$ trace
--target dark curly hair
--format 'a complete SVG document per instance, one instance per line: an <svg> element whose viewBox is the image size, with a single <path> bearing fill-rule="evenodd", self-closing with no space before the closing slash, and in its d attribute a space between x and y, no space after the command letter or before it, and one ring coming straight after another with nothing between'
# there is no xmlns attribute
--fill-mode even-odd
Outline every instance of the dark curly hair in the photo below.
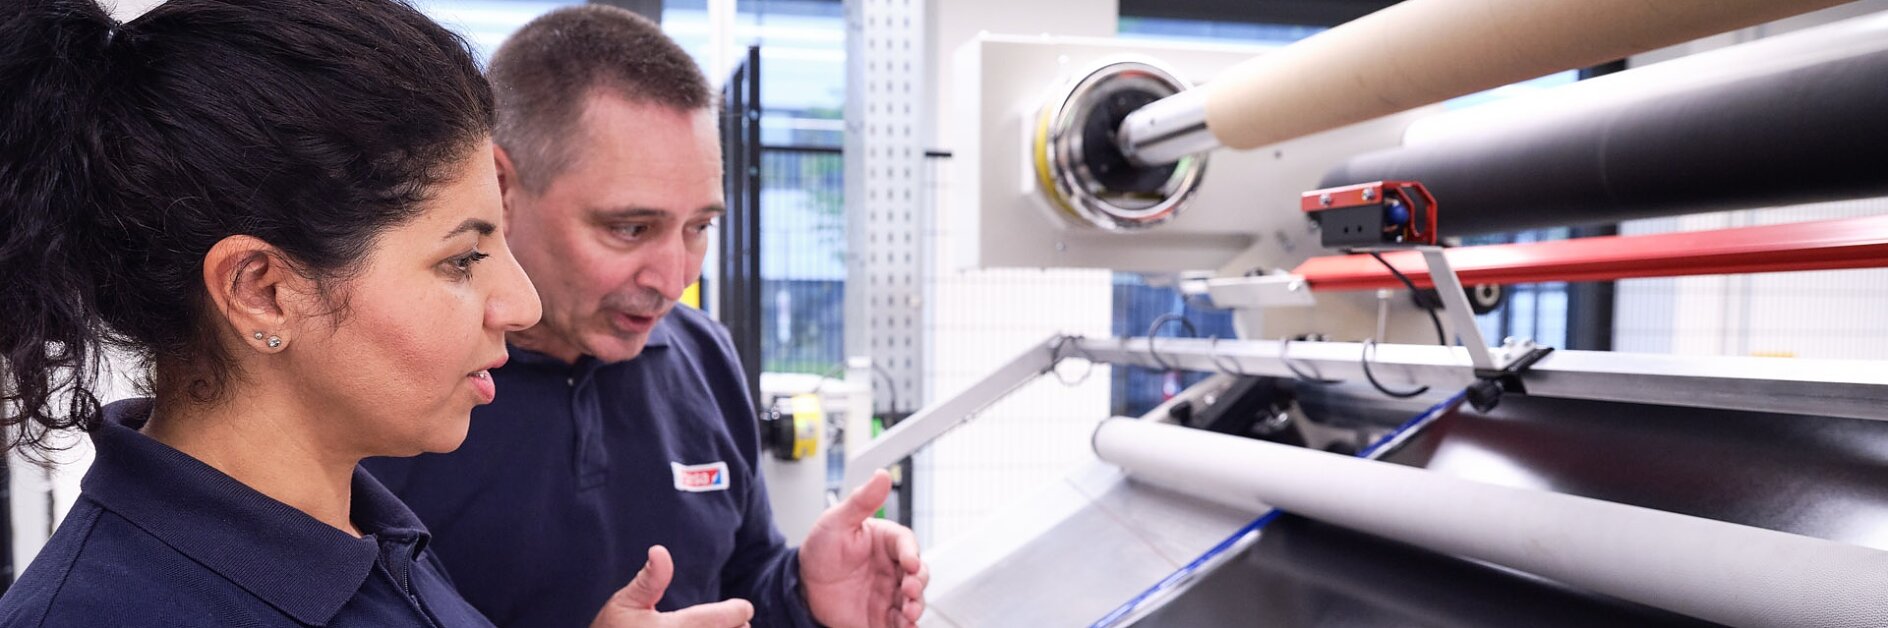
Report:
<svg viewBox="0 0 1888 628"><path fill-rule="evenodd" d="M96 427L100 404L94 391L106 349L138 359L152 378L143 384L161 400L181 394L206 404L222 397L231 369L203 280L203 259L214 244L231 235L252 235L282 250L293 268L324 286L355 271L378 234L415 216L429 192L491 134L494 100L464 40L396 0L171 0L121 26L92 0L0 0L0 372L0 418L8 447L42 455L54 430Z"/></svg>

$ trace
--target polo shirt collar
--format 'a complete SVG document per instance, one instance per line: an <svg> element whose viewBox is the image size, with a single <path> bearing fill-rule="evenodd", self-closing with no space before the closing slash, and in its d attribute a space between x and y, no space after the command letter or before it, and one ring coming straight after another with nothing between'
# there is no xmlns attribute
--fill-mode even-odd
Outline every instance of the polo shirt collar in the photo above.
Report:
<svg viewBox="0 0 1888 628"><path fill-rule="evenodd" d="M324 626L359 592L381 552L376 538L410 540L416 557L430 538L422 523L402 502L358 466L352 480L351 519L367 538L355 538L259 492L200 461L137 432L151 415L150 398L120 401L105 407L103 423L90 434L98 455L82 482L83 493L101 506L302 623Z"/></svg>
<svg viewBox="0 0 1888 628"><path fill-rule="evenodd" d="M591 355L580 355L576 364L567 364L549 355L507 343L510 359L515 363L549 367L557 366L566 367L583 367L592 365L601 366ZM665 348L671 345L675 332L672 328L680 323L674 323L674 316L672 312L660 319L650 332L645 344L645 349L658 348Z"/></svg>

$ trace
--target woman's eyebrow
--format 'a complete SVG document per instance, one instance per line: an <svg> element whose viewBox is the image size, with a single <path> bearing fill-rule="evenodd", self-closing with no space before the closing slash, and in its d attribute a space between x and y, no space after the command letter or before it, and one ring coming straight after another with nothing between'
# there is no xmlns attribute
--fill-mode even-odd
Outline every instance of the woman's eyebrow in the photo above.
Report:
<svg viewBox="0 0 1888 628"><path fill-rule="evenodd" d="M449 239L461 233L468 231L476 231L482 236L490 235L496 231L496 225L482 219L472 218L466 220L445 235L443 239Z"/></svg>

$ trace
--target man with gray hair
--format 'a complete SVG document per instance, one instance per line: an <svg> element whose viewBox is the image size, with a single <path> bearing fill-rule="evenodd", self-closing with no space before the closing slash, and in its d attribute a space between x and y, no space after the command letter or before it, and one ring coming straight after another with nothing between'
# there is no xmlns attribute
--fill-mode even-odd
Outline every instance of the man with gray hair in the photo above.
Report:
<svg viewBox="0 0 1888 628"><path fill-rule="evenodd" d="M758 464L758 428L747 386L725 328L676 300L700 274L710 225L723 211L722 169L715 96L691 58L649 21L621 9L592 5L552 11L526 26L496 51L489 70L497 100L498 167L510 245L539 292L545 313L538 326L508 336L511 362L491 373L502 395L475 411L467 442L454 454L371 461L370 470L408 503L433 532L434 548L469 601L499 625L541 627L645 619L652 625L740 625L748 619L765 626L899 626L916 624L928 576L910 529L872 517L891 488L884 473L822 516L799 548L789 547L774 526Z"/></svg>

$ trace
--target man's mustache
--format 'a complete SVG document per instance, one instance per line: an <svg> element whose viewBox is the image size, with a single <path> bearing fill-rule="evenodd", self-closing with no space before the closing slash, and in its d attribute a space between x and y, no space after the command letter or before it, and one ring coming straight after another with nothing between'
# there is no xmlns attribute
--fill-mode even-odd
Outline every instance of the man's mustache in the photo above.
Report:
<svg viewBox="0 0 1888 628"><path fill-rule="evenodd" d="M620 311L639 316L653 316L661 314L673 305L674 301L663 296L660 292L653 289L644 289L631 293L615 293L606 298L604 304L607 309Z"/></svg>

